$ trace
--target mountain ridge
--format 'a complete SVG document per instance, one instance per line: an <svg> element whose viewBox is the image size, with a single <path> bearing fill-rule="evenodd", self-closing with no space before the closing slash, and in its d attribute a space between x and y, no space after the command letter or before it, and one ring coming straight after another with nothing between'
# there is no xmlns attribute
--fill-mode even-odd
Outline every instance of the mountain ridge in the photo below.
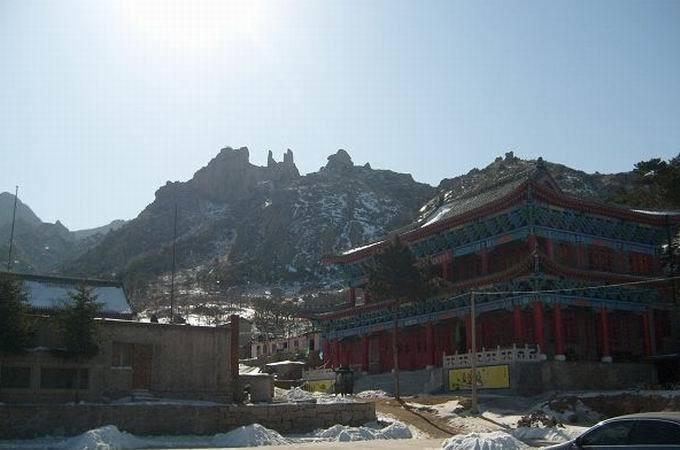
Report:
<svg viewBox="0 0 680 450"><path fill-rule="evenodd" d="M415 221L449 194L462 192L542 163L565 193L592 200L633 205L641 188L645 194L643 202L662 206L664 202L637 169L613 174L592 174L541 159L523 160L510 151L486 166L455 177L442 179L437 187L415 181L411 175L354 163L349 153L342 149L329 156L326 166L302 176L295 165L293 152L288 149L279 163L269 150L265 167L249 163L249 149L225 147L186 182L168 182L157 189L154 200L131 221L117 222L90 230L69 231L59 223L37 225L31 229L34 234L68 242L58 258L48 258L40 248L33 249L37 257L47 261L32 268L69 275L122 279L135 300L148 303L167 295L173 237L175 204L178 211L176 248L178 279L186 293L210 290L219 293L232 286L264 286L281 285L316 288L340 286L338 274L319 262L323 255L342 251L371 242ZM31 240L25 234L19 241Z"/></svg>

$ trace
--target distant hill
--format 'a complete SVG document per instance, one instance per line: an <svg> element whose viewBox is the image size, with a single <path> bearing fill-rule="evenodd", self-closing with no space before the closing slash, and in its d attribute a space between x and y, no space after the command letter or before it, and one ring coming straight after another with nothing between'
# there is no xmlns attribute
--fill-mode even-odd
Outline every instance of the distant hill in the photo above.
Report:
<svg viewBox="0 0 680 450"><path fill-rule="evenodd" d="M13 216L14 201L15 197L13 194L6 192L2 192L0 195L0 227L11 224ZM38 225L42 223L41 219L26 205L18 199L17 204L16 220L24 222L29 225L34 226Z"/></svg>
<svg viewBox="0 0 680 450"><path fill-rule="evenodd" d="M71 232L59 221L52 224L43 222L28 206L18 198L12 257L12 270L19 272L32 273L48 273L53 272L67 261L76 257L92 246L96 245L107 232L121 226L125 221L115 221L108 225L94 229ZM0 195L0 261L4 270L8 254L15 195L3 191Z"/></svg>

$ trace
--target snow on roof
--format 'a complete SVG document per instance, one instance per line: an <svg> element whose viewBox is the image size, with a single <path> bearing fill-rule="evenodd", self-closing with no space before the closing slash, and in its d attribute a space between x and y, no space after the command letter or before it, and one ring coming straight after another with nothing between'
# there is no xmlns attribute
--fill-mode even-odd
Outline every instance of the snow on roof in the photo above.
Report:
<svg viewBox="0 0 680 450"><path fill-rule="evenodd" d="M97 302L102 305L102 313L127 315L133 313L122 284L112 281L93 280L19 274L13 274L22 281L26 292L29 304L32 308L48 310L59 309L69 300L69 293L74 292L79 285L83 284L93 289L93 294L97 296Z"/></svg>
<svg viewBox="0 0 680 450"><path fill-rule="evenodd" d="M286 361L282 361L270 363L266 364L266 366L270 366L289 365L305 365L306 363L301 361L297 361L285 360Z"/></svg>
<svg viewBox="0 0 680 450"><path fill-rule="evenodd" d="M378 245L384 242L384 240L380 240L380 241L373 242L362 246L352 248L341 253L343 255L349 254L352 253L368 248Z"/></svg>
<svg viewBox="0 0 680 450"><path fill-rule="evenodd" d="M656 210L631 209L634 212L651 215L671 216L675 216L680 215L680 211L674 211L666 210L668 211Z"/></svg>

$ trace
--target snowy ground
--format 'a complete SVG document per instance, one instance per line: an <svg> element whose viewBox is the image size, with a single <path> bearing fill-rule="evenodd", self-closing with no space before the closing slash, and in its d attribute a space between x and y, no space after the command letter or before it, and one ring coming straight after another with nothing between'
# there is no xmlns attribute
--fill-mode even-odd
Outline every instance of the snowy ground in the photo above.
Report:
<svg viewBox="0 0 680 450"><path fill-rule="evenodd" d="M536 446L565 442L578 436L588 428L569 424L562 427L518 427L517 425L522 416L530 411L540 409L544 401L539 401L518 397L495 398L491 397L480 402L481 415L475 416L471 415L461 404L460 400L456 399L436 404L422 404L415 401L407 401L408 407L418 411L434 414L447 422L453 429L460 430L461 434L451 438L444 443L443 448L450 450L490 450L503 449L530 448L528 444ZM498 400L510 400L503 402Z"/></svg>
<svg viewBox="0 0 680 450"><path fill-rule="evenodd" d="M184 448L233 448L284 445L323 442L350 442L376 440L410 439L414 436L408 426L400 422L383 418L378 422L372 422L360 427L353 427L342 425L335 425L326 429L319 429L312 433L298 435L284 436L275 431L257 424L243 426L228 432L209 436L137 436L121 431L116 427L111 425L92 430L72 438L48 437L26 440L0 440L0 449L33 450L123 450L161 448L173 449Z"/></svg>

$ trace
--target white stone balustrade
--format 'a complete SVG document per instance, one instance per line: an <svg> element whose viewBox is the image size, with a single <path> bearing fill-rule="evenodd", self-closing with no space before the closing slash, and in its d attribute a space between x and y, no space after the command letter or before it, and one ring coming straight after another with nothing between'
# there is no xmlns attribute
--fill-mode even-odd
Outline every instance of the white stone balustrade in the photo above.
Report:
<svg viewBox="0 0 680 450"><path fill-rule="evenodd" d="M492 350L483 349L477 353L477 366L485 366L501 364L508 364L516 362L538 362L546 360L546 355L540 353L540 346L531 346L517 347L514 343L511 348L501 348L500 346ZM454 355L443 355L443 368L460 368L471 367L471 360L472 352L468 353L460 354L456 352Z"/></svg>

